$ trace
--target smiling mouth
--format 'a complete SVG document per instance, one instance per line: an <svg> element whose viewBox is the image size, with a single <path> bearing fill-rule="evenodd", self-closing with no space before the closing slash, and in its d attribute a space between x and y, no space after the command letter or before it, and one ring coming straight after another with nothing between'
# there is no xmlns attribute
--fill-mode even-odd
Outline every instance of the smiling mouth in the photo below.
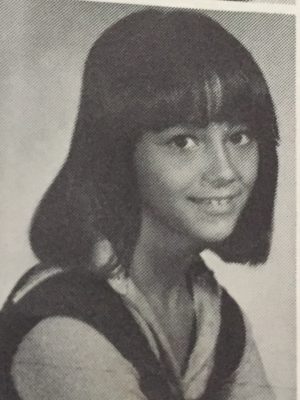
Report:
<svg viewBox="0 0 300 400"><path fill-rule="evenodd" d="M234 200L238 197L238 193L237 195L222 197L195 197L191 196L187 198L193 203L197 205L201 205L205 207L208 212L217 213L226 213L231 212L235 209L235 204Z"/></svg>

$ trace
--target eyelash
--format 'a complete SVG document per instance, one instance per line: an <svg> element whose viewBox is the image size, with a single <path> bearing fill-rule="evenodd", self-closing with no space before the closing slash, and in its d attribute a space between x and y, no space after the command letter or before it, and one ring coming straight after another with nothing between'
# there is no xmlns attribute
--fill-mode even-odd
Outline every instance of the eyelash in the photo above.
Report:
<svg viewBox="0 0 300 400"><path fill-rule="evenodd" d="M232 143L237 145L244 146L248 145L249 144L254 140L252 136L249 133L245 132L234 132L236 133L232 133L229 137ZM234 138L237 138L235 137L244 138L246 139L246 143L234 143Z"/></svg>
<svg viewBox="0 0 300 400"><path fill-rule="evenodd" d="M168 141L168 144L173 146L180 150L181 151L191 150L195 147L198 147L201 140L192 136L188 135L177 135ZM249 133L241 132L235 132L231 134L230 133L228 140L234 145L243 147L248 145L254 140ZM189 147L185 147L185 145L181 146L180 145L180 141L187 141L188 139L192 140L193 144ZM234 140L238 138L242 140L238 142ZM243 138L245 141L245 143L243 143Z"/></svg>
<svg viewBox="0 0 300 400"><path fill-rule="evenodd" d="M198 140L192 136L186 135L178 135L174 137L167 143L175 147L182 151L188 150L190 148L183 146L181 147L179 143L181 139L182 140L186 140L190 139L193 141L194 145L193 147L198 145L199 140Z"/></svg>

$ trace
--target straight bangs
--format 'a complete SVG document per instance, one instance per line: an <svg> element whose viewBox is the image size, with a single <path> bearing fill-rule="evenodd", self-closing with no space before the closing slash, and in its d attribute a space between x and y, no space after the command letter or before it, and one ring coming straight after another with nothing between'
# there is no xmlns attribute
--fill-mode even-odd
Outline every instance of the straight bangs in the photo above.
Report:
<svg viewBox="0 0 300 400"><path fill-rule="evenodd" d="M132 132L136 132L137 136L147 131L151 130L159 132L172 126L188 124L193 124L202 128L206 127L210 122L226 122L234 124L246 124L255 139L259 141L265 139L276 139L276 133L269 127L274 125L273 107L266 83L261 74L257 74L253 77L241 70L208 72L178 76L176 81L176 76L168 79L158 87L153 86L153 82L147 86L147 91L143 86L148 83L146 78L137 88L137 82L129 88L132 93L127 93L124 97L126 104L121 113L114 117L114 121L118 120Z"/></svg>

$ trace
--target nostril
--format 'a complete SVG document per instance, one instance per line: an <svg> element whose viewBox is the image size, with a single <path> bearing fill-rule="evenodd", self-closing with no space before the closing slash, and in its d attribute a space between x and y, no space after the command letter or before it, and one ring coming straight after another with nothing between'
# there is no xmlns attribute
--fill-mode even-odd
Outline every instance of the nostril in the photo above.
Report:
<svg viewBox="0 0 300 400"><path fill-rule="evenodd" d="M236 173L234 167L231 162L229 158L226 154L222 153L210 158L207 168L204 174L204 178L209 181L209 182L219 186L222 185L227 185L232 182L236 180Z"/></svg>
<svg viewBox="0 0 300 400"><path fill-rule="evenodd" d="M218 188L221 187L225 187L234 183L236 179L233 177L226 176L222 175L223 176L214 176L209 178L209 183L214 186Z"/></svg>

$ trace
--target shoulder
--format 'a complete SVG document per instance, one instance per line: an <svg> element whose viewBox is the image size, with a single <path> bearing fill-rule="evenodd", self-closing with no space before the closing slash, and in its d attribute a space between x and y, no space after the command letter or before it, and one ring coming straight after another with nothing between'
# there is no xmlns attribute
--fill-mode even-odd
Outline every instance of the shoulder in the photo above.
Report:
<svg viewBox="0 0 300 400"><path fill-rule="evenodd" d="M40 265L35 267L22 277L12 292L6 305L3 311L8 311L30 317L45 317L56 314L61 315L78 313L81 309L84 313L89 308L90 304L97 300L101 300L105 294L105 290L108 286L104 280L97 279L89 273L84 273L78 270L64 270L59 267L46 268Z"/></svg>
<svg viewBox="0 0 300 400"><path fill-rule="evenodd" d="M91 368L100 360L101 363L110 359L109 354L105 350L112 350L116 356L117 351L109 341L94 328L82 321L73 318L61 316L54 316L43 319L28 332L24 337L18 348L18 350L14 358L14 363L20 361L30 360L35 364L43 364L47 360L46 364L50 366L63 367L73 365L82 365L87 362Z"/></svg>
<svg viewBox="0 0 300 400"><path fill-rule="evenodd" d="M245 331L245 340L243 353L238 367L230 378L226 386L230 393L229 400L241 400L245 399L261 400L259 399L271 400L275 399L274 393L268 380L258 348L256 344L251 325L248 319L243 315Z"/></svg>
<svg viewBox="0 0 300 400"><path fill-rule="evenodd" d="M2 346L0 356L5 358L5 363L9 365L20 346L28 336L33 343L40 339L51 339L55 344L54 335L55 331L59 332L59 328L63 328L61 333L73 331L69 338L73 338L79 328L85 325L85 329L94 329L102 333L102 324L111 317L112 310L118 309L110 306L112 293L108 291L108 295L103 294L107 285L83 274L78 274L73 271L47 275L37 280L37 275L21 278L21 283L16 285L1 314L1 320L0 333ZM76 321L74 326L69 322ZM105 295L105 301L102 300Z"/></svg>
<svg viewBox="0 0 300 400"><path fill-rule="evenodd" d="M12 374L14 382L19 392L25 400L43 398L52 400L58 398L69 399L73 398L80 399L93 398L110 399L118 399L129 390L139 393L138 386L137 373L132 366L102 334L92 327L81 321L68 317L54 316L41 320L34 328L30 330L19 345L18 350L13 359L12 368Z"/></svg>
<svg viewBox="0 0 300 400"><path fill-rule="evenodd" d="M115 345L116 340L110 341L110 336L101 332L103 328L112 328L112 310L120 311L119 300L106 282L89 274L78 271L63 271L52 273L39 268L20 280L12 294L4 312L7 323L6 341L11 350L10 370L14 385L24 400L47 399L97 399L110 400L122 398L122 393L132 392L132 398L141 400L144 396L140 393L136 370Z"/></svg>
<svg viewBox="0 0 300 400"><path fill-rule="evenodd" d="M274 394L271 386L268 381L262 361L254 337L251 325L247 317L242 309L232 296L231 297L225 289L218 285L220 289L220 307L219 311L220 319L220 325L216 343L214 362L214 372L222 382L224 382L223 390L229 400L246 400L250 399L257 400L263 399L268 400L274 400Z"/></svg>

